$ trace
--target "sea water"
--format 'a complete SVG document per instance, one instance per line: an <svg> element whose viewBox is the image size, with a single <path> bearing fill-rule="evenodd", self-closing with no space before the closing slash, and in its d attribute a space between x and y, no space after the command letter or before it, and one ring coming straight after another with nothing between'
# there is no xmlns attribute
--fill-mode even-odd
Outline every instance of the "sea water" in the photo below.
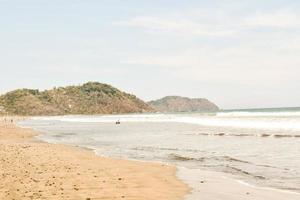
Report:
<svg viewBox="0 0 300 200"><path fill-rule="evenodd" d="M291 191L300 193L300 108L287 108L285 109L264 109L223 111L216 113L139 114L125 115L68 116L50 117L36 117L20 123L20 125L33 128L43 133L38 138L51 143L69 144L93 149L96 154L109 157L149 161L157 161L166 163L190 170L207 170L223 172L231 177L249 184ZM114 124L119 120L121 124Z"/></svg>

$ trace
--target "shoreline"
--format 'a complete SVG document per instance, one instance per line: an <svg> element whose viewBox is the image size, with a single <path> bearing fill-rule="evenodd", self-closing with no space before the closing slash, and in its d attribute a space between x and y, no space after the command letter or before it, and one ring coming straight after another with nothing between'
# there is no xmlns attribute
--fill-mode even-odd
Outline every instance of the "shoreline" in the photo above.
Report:
<svg viewBox="0 0 300 200"><path fill-rule="evenodd" d="M232 177L226 173L213 171L200 169L195 170L201 172L201 176L197 176L198 179L196 184L186 179L186 177L182 176L182 171L191 170L187 168L178 166L158 161L151 161L134 159L126 158L112 158L108 156L97 154L94 149L90 147L69 145L73 147L85 149L92 152L96 155L100 157L111 159L118 159L125 160L142 163L154 163L166 165L170 166L174 166L177 168L176 173L176 177L185 184L189 186L190 190L185 196L184 200L195 200L200 198L204 196L208 196L203 200L215 200L222 193L222 199L231 200L266 200L264 199L280 200L284 197L285 198L289 198L289 200L298 200L300 197L300 193L295 192L287 190L280 189L269 187L265 187L251 184L241 180ZM203 183L207 183L206 180L214 179L214 184L210 188L203 190L202 185ZM231 185L231 188L222 189L217 191L214 190L221 181L223 185ZM241 193L237 190L245 191L245 193ZM199 187L201 192L199 194ZM198 184L201 183L201 185Z"/></svg>
<svg viewBox="0 0 300 200"><path fill-rule="evenodd" d="M108 158L95 155L92 151L67 145L53 144L47 143L34 138L39 134L28 128L21 128L12 123L6 123L0 122L0 156L1 162L0 169L1 173L0 194L0 199L83 199L87 200L98 199L127 199L146 200L157 199L182 200L190 190L188 186L179 180L176 176L176 167L155 163L146 163L135 161Z"/></svg>
<svg viewBox="0 0 300 200"><path fill-rule="evenodd" d="M131 162L135 163L139 165L159 165L168 167L174 169L172 176L178 180L186 187L185 194L180 198L170 198L172 199L176 199L193 200L201 198L201 199L208 200L224 199L227 200L266 200L270 199L275 200L287 199L291 200L295 200L300 198L300 194L284 190L264 187L252 185L237 179L235 179L222 172L207 171L198 169L196 170L191 170L187 168L176 166L169 165L162 162L134 160L134 159L117 159L108 157L101 155L96 154L92 148L88 148L79 146L65 145L61 145L70 148L80 149L84 151L90 152L97 157L104 159L111 160L115 160ZM39 135L37 130L33 130L36 134L34 138ZM45 141L46 144L56 145L58 144L52 144ZM36 140L43 142L43 140L36 138ZM29 129L31 128L21 127L23 129Z"/></svg>

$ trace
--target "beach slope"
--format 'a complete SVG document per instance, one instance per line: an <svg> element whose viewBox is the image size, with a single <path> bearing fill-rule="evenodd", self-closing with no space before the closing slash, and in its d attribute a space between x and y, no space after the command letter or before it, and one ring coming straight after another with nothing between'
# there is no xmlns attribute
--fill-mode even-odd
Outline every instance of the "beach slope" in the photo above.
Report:
<svg viewBox="0 0 300 200"><path fill-rule="evenodd" d="M104 158L95 155L90 151L78 148L60 145L44 143L36 140L32 137L37 134L29 129L23 129L11 124L0 123L0 174L1 178L0 187L0 199L12 200L23 199L82 199L86 200L101 199L121 199L144 200L152 200L156 199L165 200L181 200L189 190L187 186L177 179L175 175L176 171L175 167L158 164Z"/></svg>

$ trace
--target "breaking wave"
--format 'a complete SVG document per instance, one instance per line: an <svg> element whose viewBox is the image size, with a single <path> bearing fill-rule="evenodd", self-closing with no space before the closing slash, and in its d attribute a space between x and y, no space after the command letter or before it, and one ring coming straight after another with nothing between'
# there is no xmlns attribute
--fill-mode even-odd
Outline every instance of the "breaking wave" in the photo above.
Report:
<svg viewBox="0 0 300 200"><path fill-rule="evenodd" d="M221 117L264 117L268 116L281 117L291 117L295 116L300 117L300 112L269 112L271 113L265 112L221 112L216 114L218 115L216 116Z"/></svg>
<svg viewBox="0 0 300 200"><path fill-rule="evenodd" d="M184 135L191 135L208 136L214 136L219 137L223 136L232 137L264 137L262 138L266 137L283 138L300 138L300 135L298 134L266 134L268 133L255 134L247 133L249 134L244 133L240 134L230 133L197 133L191 134L193 133L189 133Z"/></svg>
<svg viewBox="0 0 300 200"><path fill-rule="evenodd" d="M240 112L234 112L232 113L218 113L214 116L210 116L198 114L143 114L135 115L137 114L127 115L116 115L82 116L67 116L45 117L39 117L33 118L39 120L47 120L54 121L71 122L94 123L113 123L119 120L122 122L168 122L185 123L199 125L204 126L223 127L242 128L257 129L280 130L293 130L300 131L300 112L294 112L293 115L286 112L278 112L277 114L271 113L263 113L259 114L259 117L253 117L258 115L258 113L247 113L247 114Z"/></svg>

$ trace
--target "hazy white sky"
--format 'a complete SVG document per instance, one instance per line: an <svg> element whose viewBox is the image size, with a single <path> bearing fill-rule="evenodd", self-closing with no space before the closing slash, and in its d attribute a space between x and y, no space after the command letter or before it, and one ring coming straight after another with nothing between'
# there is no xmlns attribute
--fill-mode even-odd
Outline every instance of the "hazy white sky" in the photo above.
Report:
<svg viewBox="0 0 300 200"><path fill-rule="evenodd" d="M300 0L210 0L151 0L36 0L0 0L0 94L13 89L26 87L43 89L66 85L83 83L87 81L95 81L104 82L136 95L146 101L168 95L179 95L193 97L205 97L215 102L222 108L235 108L300 106Z"/></svg>

